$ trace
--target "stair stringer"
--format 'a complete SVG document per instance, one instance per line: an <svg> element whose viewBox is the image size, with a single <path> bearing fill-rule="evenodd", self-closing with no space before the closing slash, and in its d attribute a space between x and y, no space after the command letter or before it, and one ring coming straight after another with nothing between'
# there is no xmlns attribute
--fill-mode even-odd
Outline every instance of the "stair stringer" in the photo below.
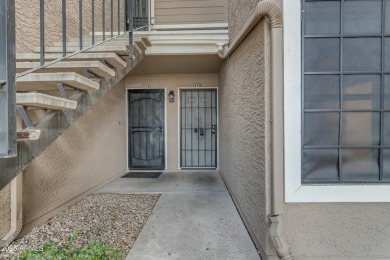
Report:
<svg viewBox="0 0 390 260"><path fill-rule="evenodd" d="M52 111L41 117L38 121L34 123L35 129L41 131L41 135L39 140L31 142L27 141L23 142L18 142L17 149L17 157L11 158L0 158L0 168L2 171L0 181L0 191L20 173L56 139L94 105L110 90L115 86L144 58L144 54L135 56L133 60L128 60L126 68L121 69L117 69L115 77L104 79L101 81L99 90L89 91L80 91L75 93L70 99L78 102L78 107L74 110L68 110Z"/></svg>

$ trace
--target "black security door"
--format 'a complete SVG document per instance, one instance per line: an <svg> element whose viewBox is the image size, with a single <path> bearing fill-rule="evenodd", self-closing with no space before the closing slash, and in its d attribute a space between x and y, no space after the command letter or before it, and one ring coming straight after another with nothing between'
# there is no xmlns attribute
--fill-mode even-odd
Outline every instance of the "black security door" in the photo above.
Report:
<svg viewBox="0 0 390 260"><path fill-rule="evenodd" d="M217 93L216 89L188 89L186 90L181 90L180 100L181 112L181 168L217 168Z"/></svg>
<svg viewBox="0 0 390 260"><path fill-rule="evenodd" d="M129 128L129 133L129 169L137 169L141 168L148 169L165 169L164 126L164 90L128 90Z"/></svg>

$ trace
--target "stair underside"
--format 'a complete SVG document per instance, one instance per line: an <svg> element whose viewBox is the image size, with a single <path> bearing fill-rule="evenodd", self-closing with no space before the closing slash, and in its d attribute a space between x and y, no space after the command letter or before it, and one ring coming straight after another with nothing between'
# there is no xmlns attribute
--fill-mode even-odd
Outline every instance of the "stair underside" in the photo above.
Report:
<svg viewBox="0 0 390 260"><path fill-rule="evenodd" d="M68 58L67 57L66 61L103 61L113 67L117 69L122 69L126 67L126 62L122 59L115 53L81 53ZM40 60L40 54L36 53L16 53L16 62L25 62L27 61L36 62ZM62 54L52 53L50 54L45 54L45 61L50 61L58 59L62 57Z"/></svg>
<svg viewBox="0 0 390 260"><path fill-rule="evenodd" d="M23 169L35 158L40 154L60 135L82 116L86 112L100 100L105 94L122 80L144 57L144 55L138 55L130 62L121 60L125 63L126 67L120 68L116 70L115 76L106 80L102 79L100 83L99 91L91 91L87 93L80 91L75 91L70 99L79 103L75 109L63 109L60 114L56 111L49 111L43 116L39 118L35 125L34 133L27 133L18 131L18 153L17 157L6 159L0 159L0 168L4 170L0 179L0 190L4 187ZM19 79L19 87L25 84L30 85L31 81L26 83L21 81L32 75L28 75ZM35 142L27 141L32 139L33 134L40 132L40 136L35 135ZM40 76L47 75L52 75L49 73L41 73ZM27 92L34 89L26 88ZM59 80L56 78L54 84ZM90 54L85 54L90 58ZM98 83L93 83L99 87ZM73 73L81 77L83 76ZM38 84L42 85L42 81ZM57 57L61 55L56 55ZM102 60L98 58L97 60Z"/></svg>
<svg viewBox="0 0 390 260"><path fill-rule="evenodd" d="M31 107L43 109L57 110L68 109L76 109L77 105L77 102L75 101L65 99L44 94L40 93L17 93L16 96L16 104L18 105L22 105L26 107Z"/></svg>
<svg viewBox="0 0 390 260"><path fill-rule="evenodd" d="M64 73L32 73L17 79L16 84L17 91L27 92L30 91L43 91L58 90L57 83L62 83L66 86L82 90L95 90L99 89L100 84L76 73L72 72L68 72Z"/></svg>
<svg viewBox="0 0 390 260"><path fill-rule="evenodd" d="M39 73L53 73L70 72L74 72L79 74L83 74L85 69L94 74L102 78L113 77L115 76L115 71L111 69L102 63L98 61L68 61L64 62L59 62L37 71ZM30 69L35 68L40 66L40 62L16 62L16 72L19 73L26 71Z"/></svg>

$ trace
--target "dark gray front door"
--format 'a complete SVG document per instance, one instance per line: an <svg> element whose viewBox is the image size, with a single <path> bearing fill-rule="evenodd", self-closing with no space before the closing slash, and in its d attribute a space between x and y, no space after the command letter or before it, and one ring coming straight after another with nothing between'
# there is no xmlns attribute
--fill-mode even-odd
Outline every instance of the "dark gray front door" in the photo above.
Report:
<svg viewBox="0 0 390 260"><path fill-rule="evenodd" d="M164 169L165 167L164 129L164 90L128 90L128 104L129 114L128 122L129 159L129 169L137 169L141 168L148 169Z"/></svg>
<svg viewBox="0 0 390 260"><path fill-rule="evenodd" d="M181 128L181 168L217 168L217 93L216 89L187 89L185 90L181 90L180 95L181 118L180 122Z"/></svg>

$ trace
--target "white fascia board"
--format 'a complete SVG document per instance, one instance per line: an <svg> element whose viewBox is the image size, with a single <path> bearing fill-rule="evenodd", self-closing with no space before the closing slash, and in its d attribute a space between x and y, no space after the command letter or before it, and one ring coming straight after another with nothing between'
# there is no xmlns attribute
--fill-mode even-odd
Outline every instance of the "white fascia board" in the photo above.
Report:
<svg viewBox="0 0 390 260"><path fill-rule="evenodd" d="M203 35L205 34L216 35L220 34L224 35L228 35L228 30L176 30L172 31L135 31L134 34L136 36L140 36L163 35L182 35L186 34L197 35Z"/></svg>
<svg viewBox="0 0 390 260"><path fill-rule="evenodd" d="M219 49L217 45L213 46L200 46L202 45L194 46L183 46L177 45L173 46L171 45L169 46L152 46L147 49L145 53L147 55L192 55L217 54L218 50Z"/></svg>
<svg viewBox="0 0 390 260"><path fill-rule="evenodd" d="M192 29L227 29L228 27L228 23L208 23L204 24L167 24L153 25L151 29L154 30L180 30L187 29L185 30Z"/></svg>

